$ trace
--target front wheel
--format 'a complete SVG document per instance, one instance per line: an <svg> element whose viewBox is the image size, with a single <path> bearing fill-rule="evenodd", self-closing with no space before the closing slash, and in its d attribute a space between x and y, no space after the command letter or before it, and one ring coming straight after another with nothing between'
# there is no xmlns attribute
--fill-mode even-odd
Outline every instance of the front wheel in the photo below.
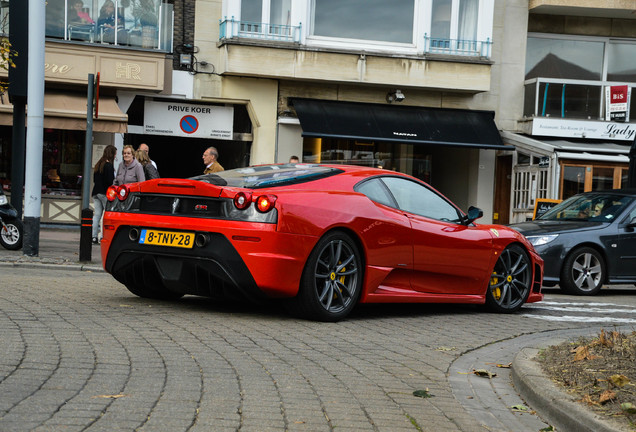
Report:
<svg viewBox="0 0 636 432"><path fill-rule="evenodd" d="M341 232L332 232L323 237L317 244L311 253L304 268L298 295L290 302L289 307L291 312L306 318L329 322L336 322L346 317L355 306L361 293L363 273L361 253L351 237Z"/></svg>
<svg viewBox="0 0 636 432"><path fill-rule="evenodd" d="M23 233L24 231L22 222L18 219L16 219L4 223L4 225L0 225L0 243L4 247L9 250L17 250L22 247L23 239Z"/></svg>
<svg viewBox="0 0 636 432"><path fill-rule="evenodd" d="M598 251L592 248L586 247L582 247L573 251L566 259L563 266L560 279L560 287L566 292L570 294L581 295L596 295L602 287L606 273L604 260Z"/></svg>
<svg viewBox="0 0 636 432"><path fill-rule="evenodd" d="M531 262L525 250L521 247L517 245L512 245L504 249L496 263L492 273L486 295L486 303L490 309L497 312L510 313L519 310L528 298L532 284L532 267Z"/></svg>

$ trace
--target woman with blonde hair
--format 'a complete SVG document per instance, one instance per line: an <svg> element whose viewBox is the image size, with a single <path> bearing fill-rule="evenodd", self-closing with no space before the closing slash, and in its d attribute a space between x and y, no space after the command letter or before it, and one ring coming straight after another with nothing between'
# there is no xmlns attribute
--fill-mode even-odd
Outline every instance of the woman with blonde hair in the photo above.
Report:
<svg viewBox="0 0 636 432"><path fill-rule="evenodd" d="M94 185L92 191L92 195L94 203L94 210L92 226L92 242L99 245L99 236L101 229L100 224L106 204L106 192L109 186L113 185L114 177L114 162L117 150L114 145L108 145L104 150L102 156L95 165L94 170Z"/></svg>
<svg viewBox="0 0 636 432"><path fill-rule="evenodd" d="M143 168L144 174L147 180L155 179L160 177L157 169L153 165L149 157L147 152L143 150L137 150L135 154L136 160L141 164Z"/></svg>
<svg viewBox="0 0 636 432"><path fill-rule="evenodd" d="M125 145L122 152L123 160L119 165L114 183L116 185L120 185L128 183L141 182L145 181L145 174L142 165L135 159L133 145Z"/></svg>

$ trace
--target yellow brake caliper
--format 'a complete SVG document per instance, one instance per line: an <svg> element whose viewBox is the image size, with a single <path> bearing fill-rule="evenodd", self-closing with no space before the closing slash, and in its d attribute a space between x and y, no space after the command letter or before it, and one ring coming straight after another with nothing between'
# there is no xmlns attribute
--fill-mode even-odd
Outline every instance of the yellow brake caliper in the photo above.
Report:
<svg viewBox="0 0 636 432"><path fill-rule="evenodd" d="M491 287L495 288L491 288L491 291L495 300L499 300L501 297L501 291L500 287L493 287L498 283L498 277L496 276L496 272L493 271L490 282Z"/></svg>
<svg viewBox="0 0 636 432"><path fill-rule="evenodd" d="M330 275L330 279L334 282L337 277L335 272L332 272ZM338 289L338 291L334 291L333 299L337 298L338 292L342 293L342 289ZM344 285L345 281L345 276L343 275L339 277L339 281ZM343 267L340 271L344 273L346 270L347 269Z"/></svg>

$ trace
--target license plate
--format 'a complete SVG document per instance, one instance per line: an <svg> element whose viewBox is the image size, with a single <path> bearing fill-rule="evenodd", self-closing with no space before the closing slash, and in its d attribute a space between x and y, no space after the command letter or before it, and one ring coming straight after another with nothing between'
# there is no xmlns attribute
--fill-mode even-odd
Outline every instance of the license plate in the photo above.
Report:
<svg viewBox="0 0 636 432"><path fill-rule="evenodd" d="M140 244L187 248L192 248L194 243L194 233L172 232L146 229L142 229L139 241Z"/></svg>

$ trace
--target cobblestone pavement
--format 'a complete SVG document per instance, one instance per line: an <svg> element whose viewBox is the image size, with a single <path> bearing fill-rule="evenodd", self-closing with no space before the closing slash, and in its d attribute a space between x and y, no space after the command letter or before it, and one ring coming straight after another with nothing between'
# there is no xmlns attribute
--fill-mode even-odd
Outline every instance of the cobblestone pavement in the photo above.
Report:
<svg viewBox="0 0 636 432"><path fill-rule="evenodd" d="M254 306L218 303L190 295L177 302L152 301L132 296L122 285L103 272L54 270L0 266L0 431L401 431L492 431L474 418L454 394L448 380L450 364L463 354L498 341L526 334L585 325L541 320L522 314L504 315L490 314L475 306L409 305L377 305L358 308L349 320L334 324L292 319L273 303ZM414 397L415 390L429 390L430 398Z"/></svg>

